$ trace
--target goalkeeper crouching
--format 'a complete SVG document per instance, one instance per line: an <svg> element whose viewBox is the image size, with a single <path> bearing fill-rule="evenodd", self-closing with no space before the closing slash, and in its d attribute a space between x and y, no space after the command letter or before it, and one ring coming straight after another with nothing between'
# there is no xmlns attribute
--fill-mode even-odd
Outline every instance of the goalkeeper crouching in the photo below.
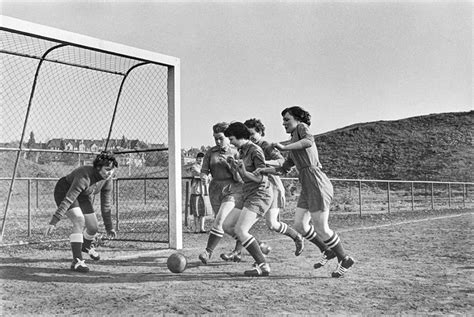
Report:
<svg viewBox="0 0 474 317"><path fill-rule="evenodd" d="M97 156L93 162L93 166L83 166L74 170L69 174L59 179L55 187L54 196L57 206L58 206L47 227L44 233L45 237L51 235L55 228L57 223L66 215L72 222L72 232L70 236L70 242L73 256L73 260L71 266L71 270L86 273L90 271L82 257L82 252L87 253L94 260L99 260L100 256L93 247L92 243L98 231L98 221L93 206L94 196L100 192L101 206L101 213L108 238L112 239L116 237L116 233L113 228L111 216L112 190L112 176L118 164L114 156L111 153L103 152Z"/></svg>

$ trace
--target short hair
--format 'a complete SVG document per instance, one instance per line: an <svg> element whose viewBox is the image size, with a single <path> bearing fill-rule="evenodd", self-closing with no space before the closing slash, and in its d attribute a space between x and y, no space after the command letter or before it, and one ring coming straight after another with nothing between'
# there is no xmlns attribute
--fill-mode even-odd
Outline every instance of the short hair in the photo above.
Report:
<svg viewBox="0 0 474 317"><path fill-rule="evenodd" d="M287 112L297 120L307 124L309 127L311 124L311 115L305 110L299 106L293 106L291 107L286 108L280 113L283 117Z"/></svg>
<svg viewBox="0 0 474 317"><path fill-rule="evenodd" d="M196 158L200 158L205 156L206 155L202 152L198 152L200 153L197 153Z"/></svg>
<svg viewBox="0 0 474 317"><path fill-rule="evenodd" d="M246 140L250 139L251 134L247 127L241 122L232 122L225 131L224 134L227 137L233 136L238 139L246 139Z"/></svg>
<svg viewBox="0 0 474 317"><path fill-rule="evenodd" d="M265 136L265 127L262 122L258 119L252 118L253 119L249 119L244 122L244 125L248 127L248 128L252 128L256 130L256 132L260 133L262 135L260 136Z"/></svg>
<svg viewBox="0 0 474 317"><path fill-rule="evenodd" d="M103 166L108 166L112 164L114 168L118 167L118 163L113 153L111 152L104 151L97 155L93 162L93 166L96 168L100 168Z"/></svg>
<svg viewBox="0 0 474 317"><path fill-rule="evenodd" d="M224 131L228 128L229 124L226 122L221 122L216 124L211 128L213 129L213 133L224 133Z"/></svg>

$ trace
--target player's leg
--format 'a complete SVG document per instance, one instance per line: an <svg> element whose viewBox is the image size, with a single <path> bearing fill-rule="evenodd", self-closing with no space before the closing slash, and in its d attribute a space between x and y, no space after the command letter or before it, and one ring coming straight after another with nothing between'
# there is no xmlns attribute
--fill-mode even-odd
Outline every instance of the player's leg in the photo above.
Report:
<svg viewBox="0 0 474 317"><path fill-rule="evenodd" d="M295 251L295 255L298 256L303 252L304 246L304 240L302 236L294 229L290 226L284 222L280 221L279 218L280 209L277 206L276 208L272 206L269 210L265 215L265 219L267 227L271 230L276 232L287 236L294 240L296 249Z"/></svg>
<svg viewBox="0 0 474 317"><path fill-rule="evenodd" d="M87 267L82 257L83 230L85 223L84 215L79 207L73 207L66 212L66 216L69 218L72 223L72 232L70 236L70 242L73 258L71 266L71 270L84 273L89 272L89 268Z"/></svg>
<svg viewBox="0 0 474 317"><path fill-rule="evenodd" d="M100 260L100 255L96 250L93 244L94 239L98 231L98 221L95 213L84 213L85 223L85 228L83 232L83 237L84 237L83 241L82 252L88 253L89 257L95 261Z"/></svg>
<svg viewBox="0 0 474 317"><path fill-rule="evenodd" d="M329 227L328 221L329 215L329 210L325 211L321 211L311 212L311 217L315 227L315 231L324 239L324 243L333 251L336 256L338 260L338 266L336 270L332 273L332 277L343 277L349 268L354 264L354 259L348 256L344 248L340 239L339 235Z"/></svg>
<svg viewBox="0 0 474 317"><path fill-rule="evenodd" d="M241 256L242 244L239 240L235 232L235 227L241 213L241 209L234 208L229 214L226 218L223 225L224 232L232 237L236 240L236 246L233 252L228 253L224 253L219 256L224 260L229 261L240 262L242 257Z"/></svg>
<svg viewBox="0 0 474 317"><path fill-rule="evenodd" d="M205 251L199 255L199 259L200 259L202 263L207 264L215 248L224 235L223 225L224 221L231 211L234 209L235 203L234 201L225 201L221 203L220 207L209 234L207 245Z"/></svg>
<svg viewBox="0 0 474 317"><path fill-rule="evenodd" d="M252 269L244 272L245 275L250 276L268 276L270 272L270 268L266 260L265 256L262 252L260 248L259 244L257 240L254 236L249 233L249 231L253 225L257 222L258 218L258 214L244 207L240 213L239 217L235 225L234 231L237 237L242 243L243 246L255 260L255 264Z"/></svg>
<svg viewBox="0 0 474 317"><path fill-rule="evenodd" d="M83 239L82 252L89 254L90 258L96 261L100 259L100 256L97 252L92 244L95 237L98 231L98 223L96 215L94 211L93 204L93 200L91 196L86 198L79 198L78 201L83 214L84 214L85 223L85 227L83 231Z"/></svg>

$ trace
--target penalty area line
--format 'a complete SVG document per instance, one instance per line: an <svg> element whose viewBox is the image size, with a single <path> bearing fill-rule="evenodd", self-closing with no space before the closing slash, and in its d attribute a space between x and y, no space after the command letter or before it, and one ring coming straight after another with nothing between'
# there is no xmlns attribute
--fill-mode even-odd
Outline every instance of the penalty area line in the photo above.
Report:
<svg viewBox="0 0 474 317"><path fill-rule="evenodd" d="M465 213L453 215L434 217L405 221L394 223L385 224L372 226L364 227L350 228L338 230L336 231L340 232L347 232L359 230L370 230L388 227L401 225L410 224L428 221L445 219L459 217L467 215L473 215L474 213Z"/></svg>

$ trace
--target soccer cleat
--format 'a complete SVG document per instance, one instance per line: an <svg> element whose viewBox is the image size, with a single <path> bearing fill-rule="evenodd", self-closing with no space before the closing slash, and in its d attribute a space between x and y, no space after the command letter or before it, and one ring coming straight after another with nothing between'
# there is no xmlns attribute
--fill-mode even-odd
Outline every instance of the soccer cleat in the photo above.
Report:
<svg viewBox="0 0 474 317"><path fill-rule="evenodd" d="M348 270L352 267L355 262L354 259L348 256L346 256L343 260L338 263L337 269L333 272L332 272L331 276L335 278L339 278L343 277Z"/></svg>
<svg viewBox="0 0 474 317"><path fill-rule="evenodd" d="M268 263L263 263L259 264L259 265L255 263L253 268L250 270L245 271L244 274L246 276L251 276L255 277L264 276L269 276L270 272L270 267Z"/></svg>
<svg viewBox="0 0 474 317"><path fill-rule="evenodd" d="M78 272L85 273L89 272L89 269L85 263L85 261L77 258L75 258L72 263L71 266L71 270L74 271Z"/></svg>
<svg viewBox="0 0 474 317"><path fill-rule="evenodd" d="M316 263L314 264L314 268L317 269L321 268L322 267L330 260L336 257L336 254L331 250L329 249L323 252L322 252L320 260Z"/></svg>
<svg viewBox="0 0 474 317"><path fill-rule="evenodd" d="M297 238L294 240L296 248L295 252L295 256L298 256L302 254L304 247L304 238L300 235L298 234Z"/></svg>
<svg viewBox="0 0 474 317"><path fill-rule="evenodd" d="M225 253L224 253L220 255L221 259L228 262L241 262L242 258L242 257L240 252L232 251L233 252Z"/></svg>
<svg viewBox="0 0 474 317"><path fill-rule="evenodd" d="M90 246L88 249L84 247L82 248L82 252L89 254L90 258L96 261L100 260L100 255L95 249L93 246Z"/></svg>
<svg viewBox="0 0 474 317"><path fill-rule="evenodd" d="M204 264L207 264L210 259L211 255L208 251L205 251L199 255L199 257L200 261Z"/></svg>

